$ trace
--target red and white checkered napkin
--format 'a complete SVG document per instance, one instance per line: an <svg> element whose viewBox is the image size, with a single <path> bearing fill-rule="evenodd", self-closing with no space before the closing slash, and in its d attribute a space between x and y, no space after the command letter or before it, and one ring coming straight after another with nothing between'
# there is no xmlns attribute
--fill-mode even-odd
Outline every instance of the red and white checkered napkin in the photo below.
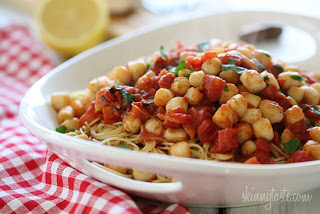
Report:
<svg viewBox="0 0 320 214"><path fill-rule="evenodd" d="M175 204L165 208L149 204L138 200L134 201L124 192L102 183L79 172L71 167L54 154L46 150L46 146L30 133L22 124L18 116L18 109L20 101L27 90L34 82L54 67L43 54L42 47L32 37L25 26L15 24L4 28L0 28L0 213L112 213L161 213L165 214L178 213L190 213L188 209L181 205Z"/></svg>

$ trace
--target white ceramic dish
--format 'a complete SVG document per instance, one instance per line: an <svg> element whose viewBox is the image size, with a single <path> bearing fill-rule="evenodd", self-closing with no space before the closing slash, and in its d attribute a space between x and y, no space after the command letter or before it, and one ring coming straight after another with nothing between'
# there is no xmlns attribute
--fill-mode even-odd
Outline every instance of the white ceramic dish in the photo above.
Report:
<svg viewBox="0 0 320 214"><path fill-rule="evenodd" d="M247 206L251 204L259 203L259 201L244 203L242 198L247 186L251 193L267 193L273 188L279 191L284 188L293 192L305 192L320 186L320 161L279 165L248 165L197 160L130 151L123 149L98 145L57 133L53 130L58 126L56 119L56 115L49 102L51 94L56 91L72 91L86 88L88 81L93 78L103 74L114 66L126 64L127 61L151 54L163 44L165 48L171 48L175 46L176 41L180 40L187 44L192 44L213 38L220 38L224 40L237 39L237 32L244 23L263 22L292 25L310 33L314 39L316 47L320 47L319 29L320 21L315 18L268 12L251 12L245 11L211 15L192 19L155 29L144 30L135 34L130 34L102 44L75 57L59 66L36 83L27 93L21 103L20 110L20 117L25 126L34 134L44 141L50 149L75 168L99 180L139 196L160 201L184 203L200 206ZM88 160L103 162L160 173L176 178L181 182L161 184L146 183L128 179L112 174L93 165ZM318 68L314 59L319 56L313 56L310 60L296 63L310 70Z"/></svg>

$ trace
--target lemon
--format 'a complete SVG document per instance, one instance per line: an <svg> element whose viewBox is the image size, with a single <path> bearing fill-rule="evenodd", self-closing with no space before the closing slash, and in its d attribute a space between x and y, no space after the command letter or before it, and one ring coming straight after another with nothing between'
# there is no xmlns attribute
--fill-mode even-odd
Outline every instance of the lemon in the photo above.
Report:
<svg viewBox="0 0 320 214"><path fill-rule="evenodd" d="M105 0L41 0L36 10L35 17L40 34L43 40L50 46L66 57L71 57L83 51L100 43L105 39L107 30L109 25L109 16Z"/></svg>

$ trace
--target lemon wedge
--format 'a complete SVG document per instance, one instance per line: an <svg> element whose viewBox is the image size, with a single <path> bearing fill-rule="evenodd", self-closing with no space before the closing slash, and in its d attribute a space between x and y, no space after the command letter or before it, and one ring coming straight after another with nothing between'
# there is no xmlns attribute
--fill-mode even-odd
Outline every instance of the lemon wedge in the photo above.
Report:
<svg viewBox="0 0 320 214"><path fill-rule="evenodd" d="M79 53L104 41L109 24L109 16L105 0L41 0L36 10L35 16L37 24L41 37L48 45L66 57L70 57Z"/></svg>

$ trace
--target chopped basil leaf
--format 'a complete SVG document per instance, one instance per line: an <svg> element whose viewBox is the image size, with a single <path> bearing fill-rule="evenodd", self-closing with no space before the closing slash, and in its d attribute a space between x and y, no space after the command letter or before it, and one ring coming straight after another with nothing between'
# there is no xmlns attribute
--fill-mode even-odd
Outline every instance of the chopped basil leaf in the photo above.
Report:
<svg viewBox="0 0 320 214"><path fill-rule="evenodd" d="M169 70L167 71L171 73L172 73L176 76L178 76L178 71L176 71L176 67L174 67Z"/></svg>
<svg viewBox="0 0 320 214"><path fill-rule="evenodd" d="M122 148L129 149L130 149L126 144L121 142L120 144Z"/></svg>
<svg viewBox="0 0 320 214"><path fill-rule="evenodd" d="M268 141L267 144L271 144L271 141Z"/></svg>
<svg viewBox="0 0 320 214"><path fill-rule="evenodd" d="M194 70L192 65L189 65L191 71L193 72Z"/></svg>
<svg viewBox="0 0 320 214"><path fill-rule="evenodd" d="M151 96L148 98L154 98L156 96Z"/></svg>
<svg viewBox="0 0 320 214"><path fill-rule="evenodd" d="M313 106L314 110L312 111L316 114L318 115L316 116L320 116L320 112L316 106L314 104Z"/></svg>
<svg viewBox="0 0 320 214"><path fill-rule="evenodd" d="M264 81L265 81L267 86L271 85L266 82L266 81L270 79L268 78L270 77L266 76L264 77Z"/></svg>
<svg viewBox="0 0 320 214"><path fill-rule="evenodd" d="M245 68L239 67L235 65L235 60L230 58L229 57L228 62L230 64L222 64L220 67L222 71L224 71L230 69L234 70L235 72L239 74L243 74L246 70Z"/></svg>
<svg viewBox="0 0 320 214"><path fill-rule="evenodd" d="M202 52L207 51L210 47L210 41L204 41L202 42L201 42L197 44L197 48L196 51Z"/></svg>
<svg viewBox="0 0 320 214"><path fill-rule="evenodd" d="M76 130L77 129L73 128L69 131L67 132L75 132Z"/></svg>
<svg viewBox="0 0 320 214"><path fill-rule="evenodd" d="M184 76L185 77L189 77L190 76L192 72L189 73Z"/></svg>
<svg viewBox="0 0 320 214"><path fill-rule="evenodd" d="M151 63L146 63L146 66L149 68L151 65Z"/></svg>
<svg viewBox="0 0 320 214"><path fill-rule="evenodd" d="M295 152L299 147L300 146L300 142L296 139L292 139L290 140L289 140L282 150L291 154Z"/></svg>
<svg viewBox="0 0 320 214"><path fill-rule="evenodd" d="M133 101L135 101L135 95L129 93L125 90L121 90L120 92L122 97L125 104L129 104Z"/></svg>
<svg viewBox="0 0 320 214"><path fill-rule="evenodd" d="M315 127L316 126L315 122L311 119L309 125L313 127Z"/></svg>
<svg viewBox="0 0 320 214"><path fill-rule="evenodd" d="M302 110L303 111L307 108L309 107L307 105L303 107Z"/></svg>
<svg viewBox="0 0 320 214"><path fill-rule="evenodd" d="M166 60L167 54L164 50L164 48L162 44L160 47L160 54L162 59L165 60Z"/></svg>
<svg viewBox="0 0 320 214"><path fill-rule="evenodd" d="M60 133L64 133L63 134L65 133L67 129L65 125L60 125L62 126L57 127L55 130Z"/></svg>
<svg viewBox="0 0 320 214"><path fill-rule="evenodd" d="M275 65L274 64L273 69L280 73L285 69L281 66L279 65Z"/></svg>
<svg viewBox="0 0 320 214"><path fill-rule="evenodd" d="M224 91L229 92L230 91L226 85L223 89Z"/></svg>
<svg viewBox="0 0 320 214"><path fill-rule="evenodd" d="M255 63L256 65L262 69L266 69L265 68L256 58L252 58L252 59Z"/></svg>
<svg viewBox="0 0 320 214"><path fill-rule="evenodd" d="M186 67L187 66L185 61L180 61L179 65L176 67L171 68L169 71L171 73L175 74L175 76L178 76L179 71L185 69Z"/></svg>
<svg viewBox="0 0 320 214"><path fill-rule="evenodd" d="M117 110L119 110L121 109L117 107L112 104L107 100L106 99L103 94L102 96L101 94L100 99L106 102L113 108Z"/></svg>
<svg viewBox="0 0 320 214"><path fill-rule="evenodd" d="M119 85L120 81L120 79L117 79L115 88L117 89Z"/></svg>
<svg viewBox="0 0 320 214"><path fill-rule="evenodd" d="M127 111L124 115L124 116L128 116L128 115Z"/></svg>
<svg viewBox="0 0 320 214"><path fill-rule="evenodd" d="M308 80L304 77L297 75L290 75L291 78L295 80L301 81L305 81Z"/></svg>
<svg viewBox="0 0 320 214"><path fill-rule="evenodd" d="M182 62L181 60L179 64L176 68L176 71L180 72L178 71L185 69L187 65L186 66L186 62L182 60Z"/></svg>

